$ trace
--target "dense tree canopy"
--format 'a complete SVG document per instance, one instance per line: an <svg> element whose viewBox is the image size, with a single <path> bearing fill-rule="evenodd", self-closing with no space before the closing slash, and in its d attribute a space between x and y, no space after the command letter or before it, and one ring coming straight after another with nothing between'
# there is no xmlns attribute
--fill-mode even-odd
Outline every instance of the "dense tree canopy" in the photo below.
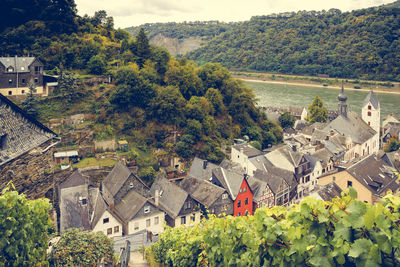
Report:
<svg viewBox="0 0 400 267"><path fill-rule="evenodd" d="M53 227L49 214L51 207L48 199L29 200L22 194L19 195L11 183L0 193L0 266L44 266L47 264L46 257L46 252L48 245L48 235L54 231Z"/></svg>
<svg viewBox="0 0 400 267"><path fill-rule="evenodd" d="M328 117L327 110L327 109L324 105L322 100L319 96L315 96L315 97L312 102L308 107L308 115L307 119L310 123L319 122L326 122Z"/></svg>

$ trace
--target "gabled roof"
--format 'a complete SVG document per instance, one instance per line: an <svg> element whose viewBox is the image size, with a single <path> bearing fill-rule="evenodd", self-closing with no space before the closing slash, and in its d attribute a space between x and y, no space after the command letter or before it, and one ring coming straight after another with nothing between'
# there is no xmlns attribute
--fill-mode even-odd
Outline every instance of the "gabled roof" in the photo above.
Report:
<svg viewBox="0 0 400 267"><path fill-rule="evenodd" d="M78 186L83 185L87 185L89 184L89 180L81 174L81 172L77 169L64 181L59 185L60 190L61 189L65 188L69 188Z"/></svg>
<svg viewBox="0 0 400 267"><path fill-rule="evenodd" d="M244 174L238 173L235 171L230 170L219 167L219 168L213 170L213 177L217 179L221 184L228 192L233 200L235 200L239 192L241 186L245 178Z"/></svg>
<svg viewBox="0 0 400 267"><path fill-rule="evenodd" d="M378 159L374 154L368 156L346 169L346 171L359 181L363 185L374 194L379 194L384 193L387 189L391 189L392 191L396 191L400 186L400 185L396 183L397 177L394 175L393 170L382 158Z"/></svg>
<svg viewBox="0 0 400 267"><path fill-rule="evenodd" d="M202 159L195 157L190 168L189 172L188 177L195 178L203 180L207 180L211 178L212 172L212 170L218 167L218 166L212 163Z"/></svg>
<svg viewBox="0 0 400 267"><path fill-rule="evenodd" d="M332 201L333 198L342 196L341 195L342 189L334 182L333 182L323 186L318 185L310 192L310 196L314 195L312 194L317 194L322 200L327 201Z"/></svg>
<svg viewBox="0 0 400 267"><path fill-rule="evenodd" d="M0 150L0 166L39 146L57 136L54 132L49 129L32 117L28 115L20 108L11 101L1 94L0 95L0 136L6 136L6 149Z"/></svg>
<svg viewBox="0 0 400 267"><path fill-rule="evenodd" d="M269 187L274 194L275 195L278 193L280 185L284 183L285 184L288 186L289 186L285 180L279 176L278 176L271 172L268 172L260 170L256 170L254 173L253 179L255 179L264 183Z"/></svg>
<svg viewBox="0 0 400 267"><path fill-rule="evenodd" d="M379 102L377 98L372 90L370 90L363 102L363 106L365 106L369 104L367 103L371 103L371 105L375 108L373 109L378 109L379 105Z"/></svg>
<svg viewBox="0 0 400 267"><path fill-rule="evenodd" d="M334 159L334 154L326 148L323 148L318 150L313 153L312 152L312 156L316 158L321 161L322 166L325 167L326 167L329 162L329 161Z"/></svg>
<svg viewBox="0 0 400 267"><path fill-rule="evenodd" d="M280 147L275 150L268 153L264 156L275 166L292 172L294 172L296 167L298 166L300 162L303 157L303 153L302 153L298 151L294 151L292 147L291 147L287 145L286 146Z"/></svg>
<svg viewBox="0 0 400 267"><path fill-rule="evenodd" d="M15 73L18 69L18 72L29 72L29 66L35 61L35 57L0 57L0 63L2 63L4 65L6 69L11 66L14 70Z"/></svg>
<svg viewBox="0 0 400 267"><path fill-rule="evenodd" d="M329 132L332 130L334 130L341 134L345 136L350 136L353 141L358 144L362 144L374 136L377 133L373 129L360 118L356 113L352 112L348 112L347 117L340 115L335 119L328 124L323 130Z"/></svg>
<svg viewBox="0 0 400 267"><path fill-rule="evenodd" d="M256 156L261 154L263 153L249 144L247 143L243 143L245 144L240 144L232 146L232 149L237 149L235 150L242 151L243 149L243 154L247 156L248 158Z"/></svg>
<svg viewBox="0 0 400 267"><path fill-rule="evenodd" d="M205 206L210 207L226 190L220 187L215 185L208 181L205 181L193 178L186 178L178 185L183 189L194 199Z"/></svg>
<svg viewBox="0 0 400 267"><path fill-rule="evenodd" d="M178 216L181 209L185 202L188 197L188 193L177 185L170 183L170 181L163 177L158 177L154 182L150 190L151 194L154 196L157 189L159 193L159 202L161 207L167 212L170 217L175 218Z"/></svg>
<svg viewBox="0 0 400 267"><path fill-rule="evenodd" d="M92 228L94 228L106 210L108 210L108 207L99 190L94 194L93 199L93 203L94 203L93 207L93 211L91 215L91 224Z"/></svg>
<svg viewBox="0 0 400 267"><path fill-rule="evenodd" d="M142 196L138 193L133 190L131 190L115 207L115 212L119 214L119 215L125 222L129 222L147 202L147 199Z"/></svg>

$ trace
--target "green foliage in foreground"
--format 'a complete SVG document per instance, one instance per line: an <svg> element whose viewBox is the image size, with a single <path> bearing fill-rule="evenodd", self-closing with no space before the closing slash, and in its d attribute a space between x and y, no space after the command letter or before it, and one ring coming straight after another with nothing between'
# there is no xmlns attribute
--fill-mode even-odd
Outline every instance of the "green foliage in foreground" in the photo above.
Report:
<svg viewBox="0 0 400 267"><path fill-rule="evenodd" d="M12 190L14 186L10 183L0 194L0 266L39 266L47 264L46 257L46 250L48 246L48 233L53 231L53 227L49 215L51 205L47 199L28 200L24 195Z"/></svg>
<svg viewBox="0 0 400 267"><path fill-rule="evenodd" d="M50 259L52 266L97 266L104 257L103 263L107 264L113 264L114 252L111 239L106 236L101 232L94 232L84 231L74 228L72 228L65 231L62 235L60 240L55 246Z"/></svg>
<svg viewBox="0 0 400 267"><path fill-rule="evenodd" d="M308 266L395 266L400 264L400 231L399 227L400 209L400 197L391 195L384 197L381 203L377 203L373 205L356 200L357 193L351 187L349 193L342 193L342 197L333 199L332 202L321 201L314 198L307 198L300 204L291 206L289 210L284 207L262 208L257 210L254 216L244 217L234 217L212 218L199 224L192 228L184 227L168 228L156 243L147 251L159 262L169 266Z"/></svg>

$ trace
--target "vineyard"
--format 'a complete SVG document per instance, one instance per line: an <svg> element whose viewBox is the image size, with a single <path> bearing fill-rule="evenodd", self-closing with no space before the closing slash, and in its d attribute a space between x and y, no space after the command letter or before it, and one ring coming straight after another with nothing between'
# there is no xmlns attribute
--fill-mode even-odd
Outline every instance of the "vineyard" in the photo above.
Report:
<svg viewBox="0 0 400 267"><path fill-rule="evenodd" d="M291 206L289 210L284 207L277 206L270 209L266 208L258 209L253 216L245 217L214 217L204 221L194 227L184 227L168 228L157 243L147 249L147 254L158 262L167 266L323 266L395 266L400 264L400 196L388 195L381 202L373 205L356 200L357 194L355 190L350 187L349 192L343 193L341 198L335 198L330 202L307 198L300 204Z"/></svg>

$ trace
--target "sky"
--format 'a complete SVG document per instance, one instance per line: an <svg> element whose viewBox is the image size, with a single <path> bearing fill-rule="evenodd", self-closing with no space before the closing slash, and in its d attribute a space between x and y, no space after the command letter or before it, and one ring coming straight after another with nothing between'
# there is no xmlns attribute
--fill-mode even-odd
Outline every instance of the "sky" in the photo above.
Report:
<svg viewBox="0 0 400 267"><path fill-rule="evenodd" d="M217 20L226 22L241 21L248 20L253 16L291 11L308 10L328 10L331 8L335 8L346 11L380 5L394 2L394 0L286 0L111 0L75 0L79 15L87 14L91 16L98 10L105 10L107 14L114 17L115 28L125 28L131 26L136 26L147 23L164 22L172 22L195 21Z"/></svg>

